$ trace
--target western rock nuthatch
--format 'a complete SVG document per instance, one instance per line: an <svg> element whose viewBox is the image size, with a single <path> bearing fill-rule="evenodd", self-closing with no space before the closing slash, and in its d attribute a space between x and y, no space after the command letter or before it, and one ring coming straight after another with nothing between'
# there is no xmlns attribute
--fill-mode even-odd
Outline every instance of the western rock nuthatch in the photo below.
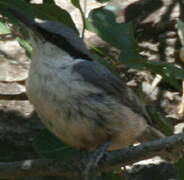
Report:
<svg viewBox="0 0 184 180"><path fill-rule="evenodd" d="M64 142L76 148L83 148L89 150L94 150L99 146L107 142L111 142L107 148L108 151L124 148L136 142L141 141L164 137L164 135L152 126L150 119L143 105L138 98L126 85L122 80L112 74L109 70L99 63L93 60L82 40L74 31L65 25L60 23L49 21L38 21L24 16L13 10L12 14L16 16L29 30L30 35L33 48L32 59L26 86L29 99L34 106L36 111L47 128L56 136Z"/></svg>

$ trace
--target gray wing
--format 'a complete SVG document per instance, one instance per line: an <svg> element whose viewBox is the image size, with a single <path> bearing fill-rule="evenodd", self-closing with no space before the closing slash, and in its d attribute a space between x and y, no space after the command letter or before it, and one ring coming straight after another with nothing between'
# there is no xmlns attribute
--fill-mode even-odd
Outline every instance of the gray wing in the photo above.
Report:
<svg viewBox="0 0 184 180"><path fill-rule="evenodd" d="M135 112L145 117L147 121L151 123L151 122L150 118L145 109L143 104L140 101L136 95L128 88L124 82L120 79L114 75L106 68L102 65L96 62L86 61L82 61L74 65L74 69L73 70L80 74L84 79L85 80L90 83L97 87L102 89L109 95L114 97L115 98L121 103L127 106Z"/></svg>

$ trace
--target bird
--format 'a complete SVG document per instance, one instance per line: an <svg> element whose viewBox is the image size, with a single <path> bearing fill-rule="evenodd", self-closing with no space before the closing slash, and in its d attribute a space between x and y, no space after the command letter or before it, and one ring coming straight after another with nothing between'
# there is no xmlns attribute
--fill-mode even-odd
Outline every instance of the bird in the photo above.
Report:
<svg viewBox="0 0 184 180"><path fill-rule="evenodd" d="M127 87L126 83L93 58L85 44L76 32L69 27L62 23L53 21L37 19L28 17L18 11L10 9L10 12L25 26L29 33L30 39L33 49L32 54L32 58L26 83L26 87L28 98L34 107L43 124L57 137L63 142L78 149L85 149L91 152L96 151L101 148L103 152L99 157L101 157L105 151L111 151L125 148L134 143L147 141L164 137L164 134L155 128L143 104L133 91Z"/></svg>

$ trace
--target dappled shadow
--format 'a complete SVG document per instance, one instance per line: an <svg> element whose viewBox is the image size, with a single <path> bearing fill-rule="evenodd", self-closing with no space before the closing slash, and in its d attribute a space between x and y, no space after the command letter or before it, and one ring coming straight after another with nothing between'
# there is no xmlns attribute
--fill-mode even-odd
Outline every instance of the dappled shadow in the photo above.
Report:
<svg viewBox="0 0 184 180"><path fill-rule="evenodd" d="M135 33L137 38L139 42L144 42L146 41L154 43L158 43L157 47L158 49L157 53L159 56L154 60L159 60L165 62L169 60L170 62L174 62L174 58L175 54L167 53L167 48L168 46L174 49L174 50L178 48L180 46L180 42L178 40L176 32L177 32L176 26L176 18L178 17L183 18L183 9L184 11L182 0L178 1L174 0L143 0L130 4L125 10L125 21L128 22L132 21L135 27L136 31ZM176 12L175 8L178 4L179 6L179 13L178 11ZM149 53L152 54L151 49L150 49Z"/></svg>
<svg viewBox="0 0 184 180"><path fill-rule="evenodd" d="M163 162L159 164L150 164L149 166L147 165L136 165L131 169L131 173L129 173L129 180L161 180L176 179L176 170L173 165L168 163Z"/></svg>

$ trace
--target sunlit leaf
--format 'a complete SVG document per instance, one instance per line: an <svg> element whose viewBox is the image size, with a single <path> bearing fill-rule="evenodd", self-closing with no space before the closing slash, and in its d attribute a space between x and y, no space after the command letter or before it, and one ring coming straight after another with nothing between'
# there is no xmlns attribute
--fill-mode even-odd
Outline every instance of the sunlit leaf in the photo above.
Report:
<svg viewBox="0 0 184 180"><path fill-rule="evenodd" d="M7 34L11 32L7 25L5 23L1 22L0 23L0 34Z"/></svg>
<svg viewBox="0 0 184 180"><path fill-rule="evenodd" d="M26 53L30 59L31 56L32 50L32 47L29 43L29 42L19 37L16 38L16 39L22 48L23 47L26 51Z"/></svg>
<svg viewBox="0 0 184 180"><path fill-rule="evenodd" d="M179 19L177 21L177 29L178 33L182 46L184 46L184 22Z"/></svg>

